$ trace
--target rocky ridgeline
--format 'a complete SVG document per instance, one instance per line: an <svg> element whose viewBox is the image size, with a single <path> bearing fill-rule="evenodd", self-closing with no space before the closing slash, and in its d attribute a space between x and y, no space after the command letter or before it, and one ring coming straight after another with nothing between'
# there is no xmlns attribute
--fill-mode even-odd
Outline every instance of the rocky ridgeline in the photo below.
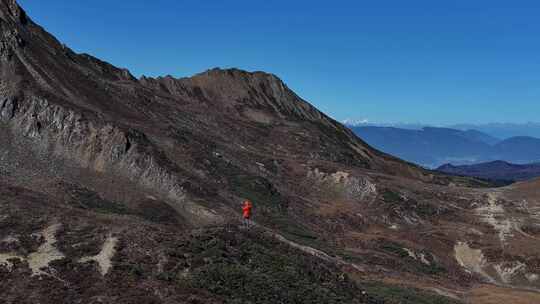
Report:
<svg viewBox="0 0 540 304"><path fill-rule="evenodd" d="M219 219L212 213L191 204L184 190L179 184L174 164L167 159L150 141L144 134L133 129L124 129L110 123L88 120L82 115L58 105L51 104L47 100L36 97L17 98L9 97L0 101L0 123L10 128L12 134L30 139L34 144L36 154L45 154L57 156L70 160L84 168L103 173L119 174L141 186L158 192L168 199L180 205L185 205L183 209L195 212L198 217L207 218L213 222Z"/></svg>
<svg viewBox="0 0 540 304"><path fill-rule="evenodd" d="M181 78L177 79L170 76L154 78L142 77L139 82L145 86L167 91L171 94L187 98L199 98L208 102L225 104L231 107L238 106L248 107L263 110L268 113L273 113L276 117L269 117L269 122L273 119L295 117L302 120L319 121L336 128L338 124L298 96L283 83L279 78L272 74L261 72L251 73L237 69L224 70L216 68L189 78Z"/></svg>

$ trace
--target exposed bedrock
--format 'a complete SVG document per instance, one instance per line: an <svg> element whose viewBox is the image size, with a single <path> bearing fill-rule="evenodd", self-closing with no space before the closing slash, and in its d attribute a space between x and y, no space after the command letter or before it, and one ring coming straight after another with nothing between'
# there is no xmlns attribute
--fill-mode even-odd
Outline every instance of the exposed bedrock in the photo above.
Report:
<svg viewBox="0 0 540 304"><path fill-rule="evenodd" d="M99 173L120 175L143 187L160 194L174 205L175 209L195 214L202 222L213 223L221 220L215 212L191 202L187 193L180 185L179 179L180 169L152 144L145 134L134 129L118 127L108 122L91 121L75 111L50 103L45 99L34 97L19 98L15 97L5 97L0 100L0 128L10 131L13 135L30 139L33 144L36 155L50 155L68 160L83 168L92 170ZM11 147L1 147L5 150Z"/></svg>

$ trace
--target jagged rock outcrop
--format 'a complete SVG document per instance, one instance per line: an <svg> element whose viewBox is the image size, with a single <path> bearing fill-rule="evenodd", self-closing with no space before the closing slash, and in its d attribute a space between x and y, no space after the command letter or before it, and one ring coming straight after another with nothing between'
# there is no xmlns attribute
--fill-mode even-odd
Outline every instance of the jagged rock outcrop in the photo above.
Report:
<svg viewBox="0 0 540 304"><path fill-rule="evenodd" d="M0 105L0 115L1 121L11 128L13 134L31 139L35 146L36 155L49 154L73 161L83 168L88 169L101 173L116 173L124 176L140 186L159 192L176 204L183 205L183 209L214 223L219 220L219 216L198 206L192 205L180 183L178 175L180 170L159 151L143 133L133 129L122 128L113 124L95 120L89 120L79 113L54 104L50 104L47 100L36 97L22 98L6 98Z"/></svg>

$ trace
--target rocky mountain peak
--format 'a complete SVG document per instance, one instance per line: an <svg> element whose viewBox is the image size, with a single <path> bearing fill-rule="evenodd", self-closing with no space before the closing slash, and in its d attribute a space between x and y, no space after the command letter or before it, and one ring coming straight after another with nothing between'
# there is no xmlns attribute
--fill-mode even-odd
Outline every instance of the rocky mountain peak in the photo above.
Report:
<svg viewBox="0 0 540 304"><path fill-rule="evenodd" d="M326 125L334 126L336 122L326 116L296 94L276 75L260 71L250 72L235 68L228 69L214 68L190 77L177 79L169 76L155 78L143 77L139 80L142 85L160 90L164 90L168 93L190 99L194 97L200 102L210 103L214 106L225 108L233 108L237 111L262 123L273 121L301 119L320 122Z"/></svg>

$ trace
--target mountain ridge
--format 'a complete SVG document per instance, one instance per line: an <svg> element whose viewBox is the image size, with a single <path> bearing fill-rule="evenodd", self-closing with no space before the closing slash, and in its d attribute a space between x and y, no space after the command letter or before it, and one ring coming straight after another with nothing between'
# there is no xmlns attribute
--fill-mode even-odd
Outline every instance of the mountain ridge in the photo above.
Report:
<svg viewBox="0 0 540 304"><path fill-rule="evenodd" d="M538 138L540 138L540 122L508 123L493 123L471 124L461 123L463 124L433 124L411 123L398 122L396 123L383 123L371 122L368 120L358 120L346 119L341 121L345 125L351 127L393 127L403 129L419 130L425 127L446 128L455 129L463 131L474 130L484 133L501 140L517 136L528 136Z"/></svg>
<svg viewBox="0 0 540 304"><path fill-rule="evenodd" d="M454 166L450 164L445 164L435 170L446 173L495 180L518 181L530 180L540 176L540 163L536 163L523 165L513 164L502 161L495 161L491 162L471 165Z"/></svg>
<svg viewBox="0 0 540 304"><path fill-rule="evenodd" d="M446 163L451 163L455 165L462 165L499 160L524 164L539 161L540 155L537 151L540 147L540 140L532 137L523 136L510 138L503 140L496 139L484 133L472 130L463 131L454 129L427 127L420 130L412 130L388 127L352 127L351 129L360 137L379 149L423 166L436 168Z"/></svg>

